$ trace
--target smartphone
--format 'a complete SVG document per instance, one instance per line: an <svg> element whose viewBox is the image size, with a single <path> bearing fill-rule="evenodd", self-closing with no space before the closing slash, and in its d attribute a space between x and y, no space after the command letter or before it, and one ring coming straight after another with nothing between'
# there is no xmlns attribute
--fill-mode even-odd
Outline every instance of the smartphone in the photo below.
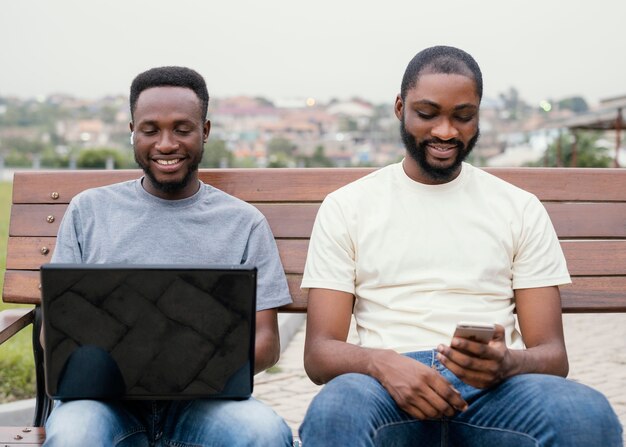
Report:
<svg viewBox="0 0 626 447"><path fill-rule="evenodd" d="M495 329L495 325L487 323L458 322L454 333L454 337L460 337L484 343L488 343L492 339Z"/></svg>

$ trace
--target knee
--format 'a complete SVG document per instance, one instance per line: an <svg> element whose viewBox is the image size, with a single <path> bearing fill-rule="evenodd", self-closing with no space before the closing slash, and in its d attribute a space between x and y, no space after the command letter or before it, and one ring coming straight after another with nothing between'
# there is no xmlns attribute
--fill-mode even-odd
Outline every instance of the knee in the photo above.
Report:
<svg viewBox="0 0 626 447"><path fill-rule="evenodd" d="M548 411L561 419L565 418L576 424L585 423L591 423L595 424L603 420L609 419L614 413L608 400L603 394L592 388L582 384L565 379L560 379L555 387L548 390L544 403Z"/></svg>
<svg viewBox="0 0 626 447"><path fill-rule="evenodd" d="M554 430L556 439L564 438L567 442L563 445L620 445L622 438L622 429L619 421L607 398L603 394L588 386L569 380L556 377L549 377L550 383L544 383L542 388L543 392L541 401L543 409L543 415L550 426L548 430ZM574 443L574 439L581 441L581 443Z"/></svg>
<svg viewBox="0 0 626 447"><path fill-rule="evenodd" d="M114 437L114 423L111 416L111 409L106 404L96 401L71 401L55 406L46 423L46 446L99 446L112 445Z"/></svg>
<svg viewBox="0 0 626 447"><path fill-rule="evenodd" d="M240 423L233 427L237 442L230 443L227 445L246 446L272 447L279 446L292 446L292 432L285 420L268 407L259 403L259 407L250 415L250 419L247 422L244 429Z"/></svg>
<svg viewBox="0 0 626 447"><path fill-rule="evenodd" d="M619 435L620 440L622 428L619 420L606 396L594 389L575 382L576 389L561 398L565 401L561 406L560 410L568 419L569 424L577 430L583 432L597 434L597 441L607 435L612 436L610 434ZM601 443L598 445L614 445L611 443Z"/></svg>
<svg viewBox="0 0 626 447"><path fill-rule="evenodd" d="M291 430L282 418L274 412L271 408L255 399L251 398L243 401L196 401L178 416L178 423L174 424L176 428L169 437L172 444L180 444L217 445L226 445L234 447L260 447L291 446L292 442Z"/></svg>
<svg viewBox="0 0 626 447"><path fill-rule="evenodd" d="M321 421L325 418L336 420L340 415L348 413L345 408L358 408L360 412L368 408L368 401L370 397L369 390L378 383L375 379L365 375L353 373L349 373L336 377L324 386L320 392L313 399L308 409L306 417L314 420Z"/></svg>
<svg viewBox="0 0 626 447"><path fill-rule="evenodd" d="M359 432L368 433L372 431L379 410L385 406L390 397L378 381L366 375L350 373L338 377L327 383L312 401L306 413L299 431L304 444L317 439L320 443L315 445L324 445L326 437L330 436L331 438L339 433L354 433L355 430Z"/></svg>

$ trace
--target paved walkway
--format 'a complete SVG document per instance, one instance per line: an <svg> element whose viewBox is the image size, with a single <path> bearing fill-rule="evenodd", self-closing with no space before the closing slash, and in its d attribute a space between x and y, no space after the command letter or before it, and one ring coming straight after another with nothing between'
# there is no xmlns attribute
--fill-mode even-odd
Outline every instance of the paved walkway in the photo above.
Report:
<svg viewBox="0 0 626 447"><path fill-rule="evenodd" d="M569 378L591 386L604 393L609 399L624 426L626 426L626 314L569 314L564 316L565 337L570 361L570 371ZM295 434L303 418L309 403L320 388L310 381L303 370L302 361L304 338L304 323L293 337L284 351L278 364L268 372L257 375L254 394L259 399L271 405L287 422Z"/></svg>

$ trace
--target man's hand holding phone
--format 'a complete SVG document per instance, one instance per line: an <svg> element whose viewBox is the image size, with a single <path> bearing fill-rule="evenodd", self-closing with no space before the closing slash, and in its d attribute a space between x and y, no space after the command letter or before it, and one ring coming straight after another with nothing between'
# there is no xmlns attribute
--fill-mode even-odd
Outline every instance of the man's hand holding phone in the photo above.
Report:
<svg viewBox="0 0 626 447"><path fill-rule="evenodd" d="M505 335L503 326L496 324L492 324L465 322L458 322L450 346L441 345L437 347L439 361L464 382L477 388L487 388L501 382L508 376L508 367L510 359L510 355L505 342Z"/></svg>

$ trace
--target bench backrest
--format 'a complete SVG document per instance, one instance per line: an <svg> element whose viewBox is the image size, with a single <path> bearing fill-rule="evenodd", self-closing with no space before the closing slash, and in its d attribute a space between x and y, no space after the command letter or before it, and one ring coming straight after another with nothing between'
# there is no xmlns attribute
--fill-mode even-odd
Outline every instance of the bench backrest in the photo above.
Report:
<svg viewBox="0 0 626 447"><path fill-rule="evenodd" d="M563 312L626 312L626 169L544 168L485 168L490 172L538 196L547 209L561 241L574 284L562 287ZM306 295L299 287L312 226L320 203L328 193L372 171L368 168L321 168L317 169L202 169L199 174L202 180L256 206L267 218L275 236L294 302L280 310L288 312L306 312ZM4 302L40 304L39 266L49 261L54 248L58 226L71 198L82 190L139 177L140 170L119 170L115 171L44 171L22 172L15 174L3 297Z"/></svg>

